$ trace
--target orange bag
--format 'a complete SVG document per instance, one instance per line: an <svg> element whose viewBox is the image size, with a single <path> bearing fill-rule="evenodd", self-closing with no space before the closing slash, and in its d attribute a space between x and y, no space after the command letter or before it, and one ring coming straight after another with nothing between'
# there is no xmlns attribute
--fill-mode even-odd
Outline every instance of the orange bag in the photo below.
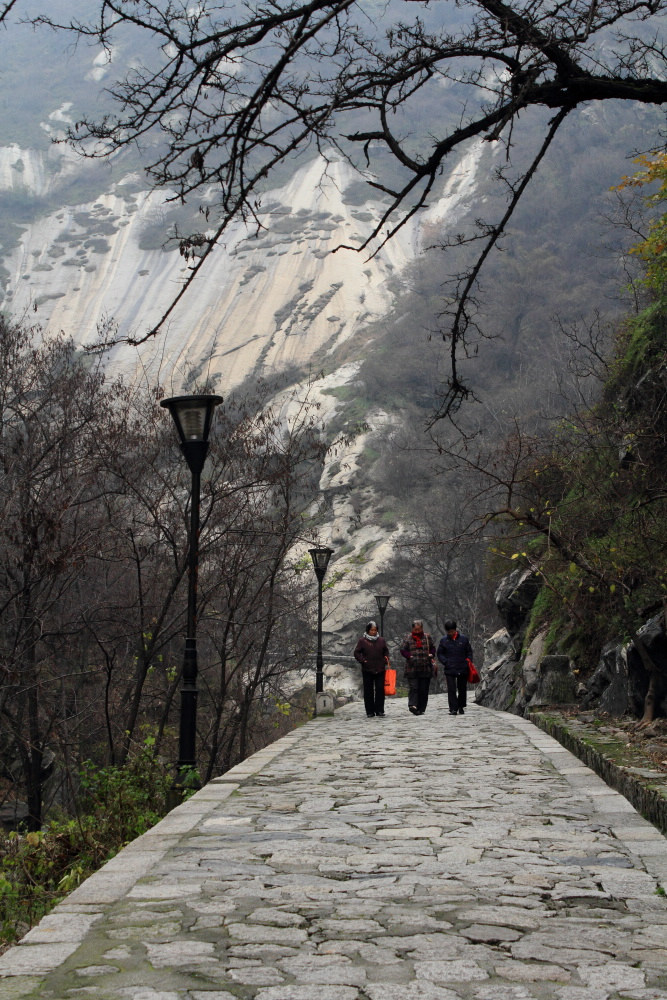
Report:
<svg viewBox="0 0 667 1000"><path fill-rule="evenodd" d="M396 693L396 670L390 667L385 670L384 689L385 696L394 696Z"/></svg>
<svg viewBox="0 0 667 1000"><path fill-rule="evenodd" d="M468 667L468 683L473 685L480 682L480 676L474 664L470 658L467 659Z"/></svg>

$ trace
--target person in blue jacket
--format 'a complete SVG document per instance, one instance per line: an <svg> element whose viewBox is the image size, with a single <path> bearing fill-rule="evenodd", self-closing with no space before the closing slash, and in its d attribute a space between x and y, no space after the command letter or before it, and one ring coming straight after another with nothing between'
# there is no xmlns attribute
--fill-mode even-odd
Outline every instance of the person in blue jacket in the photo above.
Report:
<svg viewBox="0 0 667 1000"><path fill-rule="evenodd" d="M447 687L449 710L451 715L463 714L467 703L468 659L472 660L473 654L471 645L467 637L458 631L456 622L448 619L445 623L445 634L440 640L437 650L437 658L443 666Z"/></svg>

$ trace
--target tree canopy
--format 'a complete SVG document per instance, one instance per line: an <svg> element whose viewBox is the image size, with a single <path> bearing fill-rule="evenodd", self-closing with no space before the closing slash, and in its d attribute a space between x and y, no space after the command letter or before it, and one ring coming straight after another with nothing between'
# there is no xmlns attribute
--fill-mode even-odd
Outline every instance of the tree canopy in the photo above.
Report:
<svg viewBox="0 0 667 1000"><path fill-rule="evenodd" d="M425 2L330 0L236 4L227 0L202 0L196 5L170 0L99 0L98 17L56 25L113 49L117 34L128 28L153 37L156 63L135 69L111 88L119 111L100 120L78 122L69 136L87 155L105 156L126 146L156 138L147 167L152 183L184 201L207 194L204 232L182 237L180 250L189 262L188 279L158 324L146 336L155 335L234 218L254 218L261 191L282 166L304 150L343 158L362 174L383 202L380 215L356 250L374 252L425 205L449 157L459 157L473 140L499 144L518 168L497 174L507 202L499 218L482 221L473 235L455 238L453 243L481 240L474 262L460 272L443 321L443 336L451 350L451 369L439 416L451 412L469 392L456 362L474 317L474 292L481 267L504 230L540 162L566 118L587 102L627 101L661 106L667 99L666 60L660 25L666 0L474 0L444 5ZM530 111L536 127L528 140L518 121ZM47 12L37 22L55 24Z"/></svg>

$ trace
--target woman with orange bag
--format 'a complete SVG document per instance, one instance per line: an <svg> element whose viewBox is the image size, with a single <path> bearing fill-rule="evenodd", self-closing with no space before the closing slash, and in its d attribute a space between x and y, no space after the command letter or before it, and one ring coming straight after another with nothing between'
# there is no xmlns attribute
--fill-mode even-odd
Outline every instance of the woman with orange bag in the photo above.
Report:
<svg viewBox="0 0 667 1000"><path fill-rule="evenodd" d="M364 634L358 641L353 655L362 666L363 689L366 713L368 717L385 717L384 705L385 695L384 687L385 677L385 671L389 661L389 652L385 639L379 635L377 626L374 621L369 621Z"/></svg>

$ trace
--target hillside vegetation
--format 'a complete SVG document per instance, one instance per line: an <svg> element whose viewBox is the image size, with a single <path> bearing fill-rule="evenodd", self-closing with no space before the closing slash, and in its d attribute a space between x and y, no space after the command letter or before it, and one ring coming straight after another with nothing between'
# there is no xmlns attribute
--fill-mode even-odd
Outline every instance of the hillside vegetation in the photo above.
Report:
<svg viewBox="0 0 667 1000"><path fill-rule="evenodd" d="M586 373L599 379L601 388L593 405L580 405L545 434L531 436L518 428L489 467L480 470L480 494L493 488L495 507L488 519L501 524L503 537L494 548L495 556L530 569L542 582L528 623L524 646L539 632L547 631L545 652L568 654L583 681L594 669L603 646L607 641L633 642L649 679L642 721L651 722L664 692L664 677L637 634L647 619L661 610L667 597L667 216L663 210L667 197L667 154L642 159L640 172L622 184L650 191L645 198L657 212L645 238L633 249L644 265L645 306L620 326L610 358L599 349L592 329L587 342L577 344L586 361Z"/></svg>

